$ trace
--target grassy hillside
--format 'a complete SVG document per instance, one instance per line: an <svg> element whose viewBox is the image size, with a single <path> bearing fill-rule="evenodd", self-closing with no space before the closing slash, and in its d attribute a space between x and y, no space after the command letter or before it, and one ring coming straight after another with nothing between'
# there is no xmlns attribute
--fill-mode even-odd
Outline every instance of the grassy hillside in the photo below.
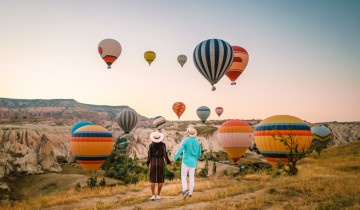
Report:
<svg viewBox="0 0 360 210"><path fill-rule="evenodd" d="M196 178L195 190L193 196L185 201L181 196L181 185L180 180L166 181L162 193L163 199L159 201L149 202L150 193L149 182L140 182L135 185L107 187L91 190L84 188L79 192L72 190L63 191L51 195L39 197L14 203L12 207L10 204L2 204L5 209L29 209L51 207L58 209L106 209L110 208L149 209L177 208L202 209L217 209L226 207L226 209L339 209L360 209L360 140L348 144L334 147L324 150L320 157L316 154L309 158L302 160L299 166L299 174L294 177L286 176L276 171L250 171L246 174L233 173L228 175L218 173L217 176L206 178Z"/></svg>

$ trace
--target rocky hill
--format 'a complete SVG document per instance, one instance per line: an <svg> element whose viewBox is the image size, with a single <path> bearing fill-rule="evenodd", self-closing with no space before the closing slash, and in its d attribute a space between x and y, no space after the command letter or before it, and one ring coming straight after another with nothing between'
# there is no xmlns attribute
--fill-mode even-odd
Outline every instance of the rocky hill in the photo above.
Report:
<svg viewBox="0 0 360 210"><path fill-rule="evenodd" d="M71 125L79 121L90 121L96 124L104 124L109 121L115 121L119 113L124 110L134 110L127 106L117 106L95 105L79 103L73 99L53 99L49 100L39 99L18 99L0 98L0 122L8 122L12 120L23 119L41 119L67 125ZM145 117L138 115L140 121L147 121L149 120Z"/></svg>

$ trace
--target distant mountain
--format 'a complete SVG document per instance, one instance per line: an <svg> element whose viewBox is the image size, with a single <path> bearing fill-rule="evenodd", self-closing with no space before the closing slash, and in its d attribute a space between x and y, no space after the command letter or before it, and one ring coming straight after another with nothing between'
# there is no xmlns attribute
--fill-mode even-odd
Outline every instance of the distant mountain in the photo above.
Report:
<svg viewBox="0 0 360 210"><path fill-rule="evenodd" d="M83 120L91 121L96 124L104 124L108 121L116 121L118 114L124 110L134 110L128 106L117 106L95 105L80 103L73 99L52 99L48 100L42 99L18 99L0 98L0 121L4 122L19 119L40 119L53 121L71 125L76 122ZM149 121L146 117L139 115L138 114L140 121Z"/></svg>

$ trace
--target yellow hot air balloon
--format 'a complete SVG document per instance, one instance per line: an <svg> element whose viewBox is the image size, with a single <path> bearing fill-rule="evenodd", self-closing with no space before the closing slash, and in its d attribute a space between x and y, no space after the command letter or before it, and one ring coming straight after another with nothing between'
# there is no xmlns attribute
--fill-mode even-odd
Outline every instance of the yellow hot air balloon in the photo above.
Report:
<svg viewBox="0 0 360 210"><path fill-rule="evenodd" d="M243 121L239 120L229 120L220 126L217 132L218 143L222 146L229 156L234 162L234 163L238 161L246 151L250 147L253 140L254 134L253 128L247 123Z"/></svg>
<svg viewBox="0 0 360 210"><path fill-rule="evenodd" d="M78 163L82 166L85 171L90 172L96 172L105 161L110 154L113 148L114 142L113 138L110 132L106 129L100 126L94 125L87 125L77 129L72 135L70 141L70 149Z"/></svg>
<svg viewBox="0 0 360 210"><path fill-rule="evenodd" d="M280 135L285 138L291 136L296 139L298 145L299 151L303 148L306 152L311 145L312 139L312 133L309 126L302 120L296 117L288 115L275 115L264 120L256 127L255 132L255 142L260 152L265 158L273 167L277 167L277 160L287 164L287 156L289 153L286 146L279 140L276 140L272 137Z"/></svg>
<svg viewBox="0 0 360 210"><path fill-rule="evenodd" d="M152 51L146 51L144 54L144 56L145 60L149 63L149 67L153 61L154 61L156 57L156 53Z"/></svg>

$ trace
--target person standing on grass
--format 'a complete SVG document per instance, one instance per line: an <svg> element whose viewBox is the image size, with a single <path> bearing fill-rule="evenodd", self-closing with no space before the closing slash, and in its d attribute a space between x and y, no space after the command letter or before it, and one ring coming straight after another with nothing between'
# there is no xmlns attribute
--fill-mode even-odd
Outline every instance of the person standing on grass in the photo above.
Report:
<svg viewBox="0 0 360 210"><path fill-rule="evenodd" d="M183 192L182 194L184 198L185 200L187 196L191 197L193 192L194 186L194 177L197 160L201 155L201 146L199 142L195 137L196 137L197 133L196 129L192 127L187 128L187 133L189 137L184 140L183 141L173 160L175 162L183 153L183 156L181 168L181 177ZM189 171L189 189L188 191L187 179L187 175Z"/></svg>
<svg viewBox="0 0 360 210"><path fill-rule="evenodd" d="M161 199L160 193L162 188L162 184L164 183L165 173L165 163L164 159L166 160L167 164L172 164L174 162L169 160L166 150L166 145L162 142L164 138L163 134L157 131L150 134L150 138L153 142L149 145L148 158L146 164L150 172L150 177L151 187L152 197L149 199L152 201ZM158 183L158 195L155 196L155 183Z"/></svg>

